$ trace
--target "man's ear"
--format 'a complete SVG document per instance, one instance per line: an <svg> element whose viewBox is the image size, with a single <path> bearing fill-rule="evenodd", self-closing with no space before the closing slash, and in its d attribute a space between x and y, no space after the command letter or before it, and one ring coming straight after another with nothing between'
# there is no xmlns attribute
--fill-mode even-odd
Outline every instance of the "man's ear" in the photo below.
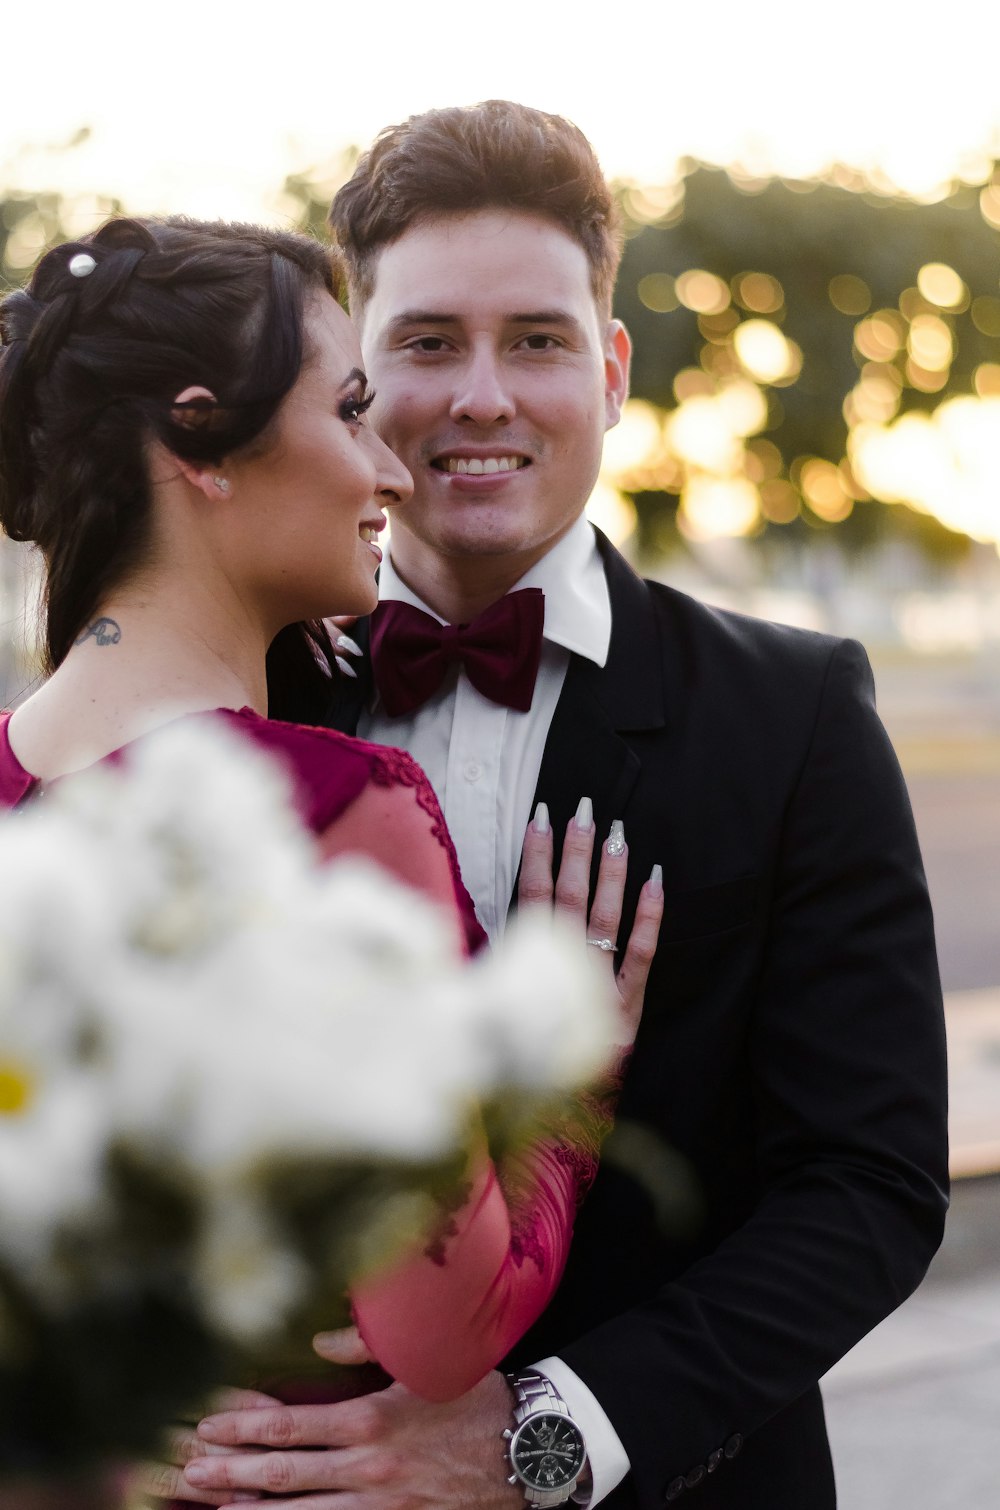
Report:
<svg viewBox="0 0 1000 1510"><path fill-rule="evenodd" d="M605 377L606 415L605 429L610 429L618 423L624 403L628 395L632 344L628 332L620 320L614 319L608 322L605 338L604 355Z"/></svg>

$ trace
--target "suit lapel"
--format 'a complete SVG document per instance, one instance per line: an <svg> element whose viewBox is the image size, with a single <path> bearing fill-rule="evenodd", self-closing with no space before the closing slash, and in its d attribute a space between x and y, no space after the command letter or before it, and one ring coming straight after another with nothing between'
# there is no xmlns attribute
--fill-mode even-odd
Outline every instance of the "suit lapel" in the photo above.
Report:
<svg viewBox="0 0 1000 1510"><path fill-rule="evenodd" d="M623 734L661 728L666 720L658 634L649 589L599 531L597 536L608 582L612 613L612 631L607 664L602 668L580 656L573 654L546 743L534 800L548 804L554 835L556 869L559 861L565 829L582 796L592 797L597 834L603 840L614 818L623 817L640 769L639 758ZM595 879L600 845L594 861Z"/></svg>

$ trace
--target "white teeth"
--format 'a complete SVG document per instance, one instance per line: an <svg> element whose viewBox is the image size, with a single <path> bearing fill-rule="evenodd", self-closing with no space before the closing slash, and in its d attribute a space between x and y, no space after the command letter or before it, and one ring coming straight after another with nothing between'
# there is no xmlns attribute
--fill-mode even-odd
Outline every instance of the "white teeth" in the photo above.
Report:
<svg viewBox="0 0 1000 1510"><path fill-rule="evenodd" d="M359 532L362 540L367 543L374 543L377 538L377 533L375 529L371 527L361 527Z"/></svg>
<svg viewBox="0 0 1000 1510"><path fill-rule="evenodd" d="M518 456L505 456L501 457L473 458L447 457L446 468L449 473L463 475L479 475L513 471L520 468L522 461Z"/></svg>

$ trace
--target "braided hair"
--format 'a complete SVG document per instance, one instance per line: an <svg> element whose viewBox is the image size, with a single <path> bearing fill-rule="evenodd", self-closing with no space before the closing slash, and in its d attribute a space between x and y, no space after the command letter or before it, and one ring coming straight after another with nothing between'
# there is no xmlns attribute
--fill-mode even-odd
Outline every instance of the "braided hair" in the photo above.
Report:
<svg viewBox="0 0 1000 1510"><path fill-rule="evenodd" d="M91 236L57 246L43 255L26 287L0 301L0 523L11 539L36 543L45 561L46 660L50 670L59 665L106 595L142 561L151 539L151 490L145 448L154 439L184 461L220 465L225 457L261 441L304 364L304 307L311 292L339 293L337 270L328 251L305 236L239 224L176 219L112 219ZM305 717L311 695L324 695L330 684L318 674L317 653L331 650L322 626L309 624L281 631L267 659L272 717L291 709ZM176 395L192 384L207 387L218 401L195 415L175 408Z"/></svg>

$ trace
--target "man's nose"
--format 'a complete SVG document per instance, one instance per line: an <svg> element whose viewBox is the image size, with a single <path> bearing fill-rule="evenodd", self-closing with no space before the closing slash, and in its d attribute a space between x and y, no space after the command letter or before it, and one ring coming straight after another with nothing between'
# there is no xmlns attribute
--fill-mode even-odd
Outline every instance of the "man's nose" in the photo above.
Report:
<svg viewBox="0 0 1000 1510"><path fill-rule="evenodd" d="M472 356L463 367L451 401L450 416L453 421L468 421L484 427L509 421L514 417L515 405L512 390L501 365L493 354L480 353Z"/></svg>

